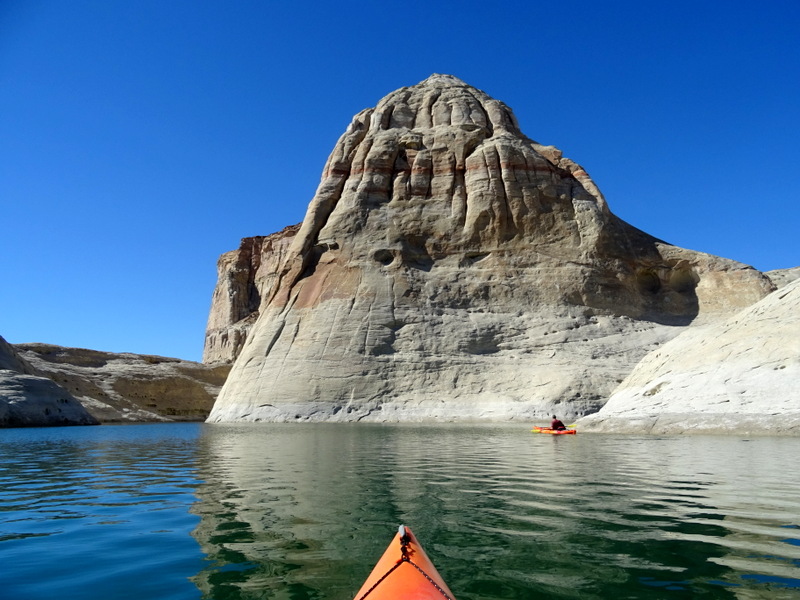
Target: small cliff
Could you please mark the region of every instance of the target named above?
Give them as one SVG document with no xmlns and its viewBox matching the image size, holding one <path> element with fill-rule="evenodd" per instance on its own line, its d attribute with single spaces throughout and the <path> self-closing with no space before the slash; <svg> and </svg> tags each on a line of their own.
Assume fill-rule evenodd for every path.
<svg viewBox="0 0 800 600">
<path fill-rule="evenodd" d="M 242 248 L 221 257 L 206 341 L 205 361 L 234 361 L 233 367 L 208 420 L 213 421 L 534 419 L 555 411 L 568 418 L 595 412 L 642 357 L 692 324 L 716 321 L 756 302 L 776 288 L 770 278 L 741 263 L 673 246 L 643 232 L 617 218 L 586 171 L 554 147 L 537 143 L 522 134 L 511 108 L 452 76 L 434 75 L 417 85 L 399 89 L 355 117 L 332 151 L 302 225 L 270 236 L 243 240 Z"/>
</svg>

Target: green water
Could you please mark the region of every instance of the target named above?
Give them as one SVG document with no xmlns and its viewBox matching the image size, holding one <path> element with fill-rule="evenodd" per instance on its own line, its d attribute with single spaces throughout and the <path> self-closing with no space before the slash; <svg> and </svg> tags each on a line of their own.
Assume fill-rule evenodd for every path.
<svg viewBox="0 0 800 600">
<path fill-rule="evenodd" d="M 531 434 L 527 425 L 434 426 L 341 424 L 229 425 L 161 425 L 0 431 L 0 598 L 188 598 L 351 599 L 401 523 L 411 526 L 458 600 L 549 598 L 800 598 L 800 479 L 795 474 L 800 457 L 800 438 L 549 436 Z"/>
</svg>

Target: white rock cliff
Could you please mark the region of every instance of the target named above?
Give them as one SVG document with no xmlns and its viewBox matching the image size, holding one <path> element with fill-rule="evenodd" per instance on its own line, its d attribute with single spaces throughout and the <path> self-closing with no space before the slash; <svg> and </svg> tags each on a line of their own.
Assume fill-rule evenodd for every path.
<svg viewBox="0 0 800 600">
<path fill-rule="evenodd" d="M 355 117 L 332 151 L 302 225 L 266 238 L 247 238 L 240 250 L 223 256 L 207 332 L 206 361 L 236 360 L 208 421 L 370 420 L 375 421 L 536 419 L 555 411 L 566 419 L 596 411 L 642 357 L 693 323 L 713 322 L 754 303 L 776 288 L 769 278 L 744 264 L 665 244 L 616 218 L 588 173 L 554 147 L 538 144 L 523 135 L 510 108 L 450 75 L 434 75 L 417 85 L 397 90 Z"/>
</svg>

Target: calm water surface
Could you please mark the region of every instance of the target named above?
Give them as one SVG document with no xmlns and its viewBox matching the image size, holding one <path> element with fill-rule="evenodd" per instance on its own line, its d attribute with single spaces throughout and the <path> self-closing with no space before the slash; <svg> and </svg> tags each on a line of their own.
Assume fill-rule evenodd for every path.
<svg viewBox="0 0 800 600">
<path fill-rule="evenodd" d="M 800 598 L 800 438 L 549 436 L 531 434 L 525 425 L 225 425 L 171 424 L 48 429 L 0 430 L 0 598 L 307 599 L 350 600 L 401 523 L 410 524 L 458 600 L 552 598 Z"/>
</svg>

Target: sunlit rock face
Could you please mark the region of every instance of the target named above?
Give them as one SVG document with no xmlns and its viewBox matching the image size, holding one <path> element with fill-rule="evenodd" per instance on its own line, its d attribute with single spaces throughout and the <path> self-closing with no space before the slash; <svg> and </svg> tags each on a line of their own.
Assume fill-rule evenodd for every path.
<svg viewBox="0 0 800 600">
<path fill-rule="evenodd" d="M 276 283 L 281 264 L 300 225 L 295 225 L 268 236 L 259 236 L 242 239 L 240 247 L 221 256 L 217 263 L 218 281 L 212 296 L 212 304 L 207 325 L 203 356 L 203 363 L 231 363 L 240 352 L 252 326 L 257 319 L 262 298 L 269 297 Z"/>
<path fill-rule="evenodd" d="M 800 267 L 791 268 L 769 271 L 765 273 L 776 286 L 776 287 L 780 288 L 800 278 Z"/>
<path fill-rule="evenodd" d="M 206 418 L 230 368 L 227 364 L 208 365 L 166 357 L 125 353 L 114 353 L 36 343 L 11 345 L 0 337 L 0 427 L 68 425 L 81 425 L 116 422 L 140 422 L 186 420 L 198 421 Z"/>
<path fill-rule="evenodd" d="M 616 218 L 586 172 L 554 147 L 541 145 L 523 135 L 509 107 L 450 75 L 434 75 L 417 85 L 395 91 L 355 117 L 327 160 L 319 187 L 297 232 L 258 256 L 259 268 L 233 257 L 245 285 L 230 286 L 233 271 L 222 268 L 211 317 L 218 340 L 247 324 L 244 344 L 230 343 L 220 352 L 207 349 L 209 360 L 237 360 L 208 420 L 497 420 L 538 418 L 554 412 L 566 418 L 598 410 L 609 393 L 647 351 L 669 339 L 698 318 L 711 319 L 755 302 L 775 287 L 762 273 L 735 262 L 667 245 Z M 252 301 L 247 311 L 230 309 L 244 294 Z"/>
<path fill-rule="evenodd" d="M 99 423 L 68 390 L 47 378 L 42 376 L 26 361 L 20 356 L 13 347 L 0 336 L 0 428 L 9 427 L 34 427 L 76 425 L 95 425 Z"/>
<path fill-rule="evenodd" d="M 648 354 L 618 388 L 600 412 L 581 420 L 578 425 L 584 430 L 642 433 L 681 433 L 800 434 L 800 322 L 800 280 L 794 280 L 755 304 L 724 320 L 704 326 L 690 328 L 661 348 Z"/>
<path fill-rule="evenodd" d="M 208 365 L 167 357 L 126 353 L 114 353 L 78 348 L 71 348 L 46 344 L 17 344 L 14 348 L 20 358 L 33 368 L 36 375 L 47 377 L 75 397 L 91 415 L 101 422 L 202 421 L 207 417 L 230 368 L 227 364 Z"/>
</svg>

